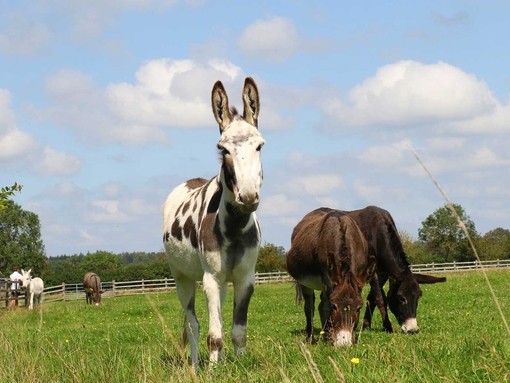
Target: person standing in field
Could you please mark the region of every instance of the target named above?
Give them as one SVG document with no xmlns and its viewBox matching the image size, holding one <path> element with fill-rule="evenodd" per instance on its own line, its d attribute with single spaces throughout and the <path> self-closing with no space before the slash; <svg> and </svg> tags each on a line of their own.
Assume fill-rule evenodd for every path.
<svg viewBox="0 0 510 383">
<path fill-rule="evenodd" d="M 22 276 L 18 267 L 14 266 L 13 268 L 14 272 L 10 275 L 11 285 L 11 300 L 9 303 L 9 307 L 10 309 L 14 308 L 18 306 L 18 302 L 17 297 L 19 296 L 19 292 L 21 285 Z"/>
</svg>

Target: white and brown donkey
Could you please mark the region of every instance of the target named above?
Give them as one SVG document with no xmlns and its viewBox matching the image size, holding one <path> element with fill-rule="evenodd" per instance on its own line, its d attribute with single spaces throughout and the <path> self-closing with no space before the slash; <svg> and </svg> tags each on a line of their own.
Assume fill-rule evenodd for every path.
<svg viewBox="0 0 510 383">
<path fill-rule="evenodd" d="M 198 178 L 189 180 L 176 187 L 169 195 L 163 207 L 163 239 L 173 277 L 176 283 L 178 297 L 185 312 L 185 336 L 190 344 L 193 369 L 198 368 L 198 348 L 199 326 L 195 313 L 195 301 L 196 281 L 202 281 L 209 314 L 209 331 L 207 341 L 210 363 L 216 363 L 222 356 L 223 344 L 222 306 L 227 292 L 227 282 L 233 282 L 234 296 L 232 339 L 236 355 L 244 354 L 246 343 L 246 332 L 248 307 L 254 288 L 254 276 L 260 241 L 260 230 L 255 212 L 259 204 L 263 174 L 261 162 L 261 151 L 264 141 L 257 128 L 257 121 L 260 107 L 258 90 L 253 79 L 249 77 L 245 79 L 242 95 L 244 107 L 243 116 L 239 115 L 235 108 L 230 109 L 227 94 L 221 82 L 217 80 L 212 89 L 212 109 L 219 126 L 221 136 L 217 145 L 221 158 L 220 174 L 209 180 Z"/>
</svg>

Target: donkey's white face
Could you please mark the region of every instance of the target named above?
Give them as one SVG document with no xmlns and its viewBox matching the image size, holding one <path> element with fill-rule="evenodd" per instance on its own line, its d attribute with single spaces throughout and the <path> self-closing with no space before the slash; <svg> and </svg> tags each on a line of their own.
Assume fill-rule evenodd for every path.
<svg viewBox="0 0 510 383">
<path fill-rule="evenodd" d="M 258 91 L 254 82 L 251 78 L 246 78 L 243 91 L 244 113 L 241 117 L 235 109 L 230 110 L 228 104 L 228 98 L 221 82 L 217 82 L 213 87 L 212 96 L 213 111 L 220 128 L 221 136 L 218 146 L 222 162 L 222 184 L 227 188 L 224 192 L 229 200 L 243 213 L 251 213 L 257 209 L 260 198 L 260 189 L 262 184 L 263 174 L 261 160 L 261 151 L 264 141 L 257 128 L 257 119 L 259 111 L 259 102 Z"/>
<path fill-rule="evenodd" d="M 25 288 L 27 287 L 31 279 L 31 269 L 30 269 L 27 271 L 26 271 L 22 269 L 21 271 L 22 277 L 22 287 Z"/>
<path fill-rule="evenodd" d="M 245 213 L 251 212 L 256 210 L 258 206 L 260 197 L 259 194 L 262 183 L 263 177 L 261 158 L 261 148 L 264 143 L 263 139 L 256 128 L 248 124 L 243 120 L 239 120 L 234 123 L 224 132 L 218 145 L 222 157 L 223 179 L 224 183 L 227 187 L 227 192 L 233 193 L 233 199 L 238 207 Z"/>
</svg>

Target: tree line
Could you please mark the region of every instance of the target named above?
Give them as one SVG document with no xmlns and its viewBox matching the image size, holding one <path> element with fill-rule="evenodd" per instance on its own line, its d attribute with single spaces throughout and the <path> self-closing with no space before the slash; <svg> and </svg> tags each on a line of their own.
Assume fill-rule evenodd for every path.
<svg viewBox="0 0 510 383">
<path fill-rule="evenodd" d="M 123 281 L 172 277 L 165 252 L 137 252 L 116 254 L 106 251 L 100 251 L 84 254 L 63 255 L 54 257 L 47 257 L 41 236 L 40 223 L 37 214 L 23 209 L 9 198 L 22 187 L 16 183 L 11 187 L 1 189 L 0 198 L 0 277 L 9 277 L 14 265 L 24 268 L 31 268 L 35 276 L 41 276 L 48 286 L 64 283 L 81 283 L 86 272 L 91 271 L 95 272 L 105 281 Z M 451 204 L 437 209 L 424 220 L 418 232 L 418 238 L 414 239 L 410 234 L 402 231 L 399 233 L 407 255 L 412 264 L 437 262 L 471 261 L 476 259 L 471 243 L 473 243 L 481 260 L 510 259 L 510 230 L 502 228 L 497 228 L 482 235 L 477 232 L 475 224 L 459 204 Z M 256 268 L 257 272 L 285 271 L 286 252 L 283 247 L 270 243 L 261 246 Z M 458 218 L 462 221 L 465 231 L 459 225 Z"/>
</svg>

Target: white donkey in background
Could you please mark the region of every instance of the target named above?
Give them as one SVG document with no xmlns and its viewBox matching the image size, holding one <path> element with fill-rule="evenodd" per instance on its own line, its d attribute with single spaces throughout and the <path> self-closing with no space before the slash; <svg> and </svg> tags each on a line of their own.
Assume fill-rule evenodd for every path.
<svg viewBox="0 0 510 383">
<path fill-rule="evenodd" d="M 44 283 L 42 279 L 38 277 L 32 279 L 31 273 L 31 269 L 25 272 L 22 268 L 22 286 L 25 290 L 25 297 L 29 297 L 29 310 L 33 309 L 34 301 L 34 297 L 36 301 L 36 305 L 41 304 L 42 300 L 42 295 L 44 287 Z"/>
</svg>

